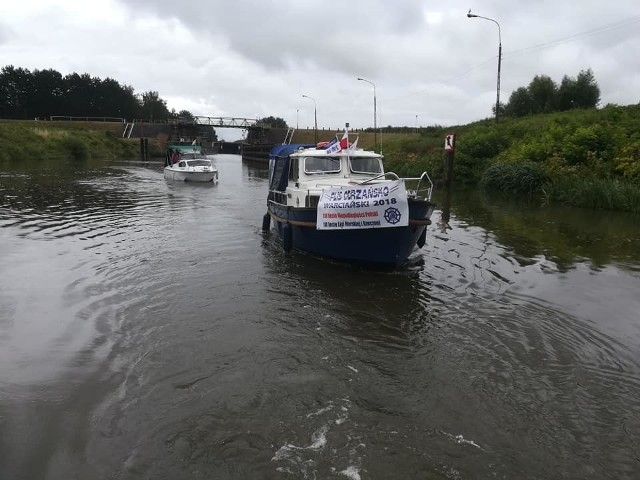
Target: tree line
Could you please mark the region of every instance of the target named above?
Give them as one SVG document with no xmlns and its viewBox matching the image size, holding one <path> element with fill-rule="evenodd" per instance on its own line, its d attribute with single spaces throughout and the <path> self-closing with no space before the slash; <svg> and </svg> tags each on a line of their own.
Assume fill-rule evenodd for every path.
<svg viewBox="0 0 640 480">
<path fill-rule="evenodd" d="M 100 79 L 86 74 L 72 73 L 64 76 L 54 69 L 30 70 L 9 65 L 0 69 L 0 118 L 19 119 L 47 118 L 53 116 L 110 117 L 129 119 L 142 119 L 156 121 L 165 121 L 172 118 L 193 118 L 192 114 L 186 110 L 177 111 L 168 109 L 166 103 L 155 90 L 137 94 L 131 86 L 123 85 L 111 78 Z"/>
<path fill-rule="evenodd" d="M 155 90 L 136 95 L 132 86 L 123 85 L 111 78 L 100 79 L 86 74 L 73 73 L 63 76 L 54 69 L 30 70 L 9 65 L 0 69 L 0 118 L 22 119 L 45 118 L 58 115 L 88 117 L 115 117 L 127 119 L 143 119 L 153 121 L 164 121 L 174 118 L 194 118 L 188 110 L 169 111 L 166 103 Z M 600 101 L 600 91 L 591 69 L 581 71 L 575 79 L 565 75 L 559 85 L 546 75 L 536 75 L 528 86 L 519 88 L 512 92 L 507 104 L 500 104 L 500 116 L 515 117 L 577 109 L 595 108 Z M 286 122 L 278 117 L 266 117 L 260 121 L 275 127 L 286 127 Z M 395 131 L 394 127 L 388 126 L 386 131 Z M 411 127 L 400 127 L 407 131 L 411 131 Z"/>
<path fill-rule="evenodd" d="M 559 85 L 547 75 L 536 75 L 527 87 L 520 87 L 511 93 L 508 104 L 500 105 L 502 111 L 498 112 L 501 116 L 518 117 L 542 113 L 547 113 L 581 109 L 596 108 L 600 100 L 600 90 L 591 69 L 580 71 L 576 78 L 565 75 Z M 495 115 L 495 105 L 492 111 Z"/>
</svg>

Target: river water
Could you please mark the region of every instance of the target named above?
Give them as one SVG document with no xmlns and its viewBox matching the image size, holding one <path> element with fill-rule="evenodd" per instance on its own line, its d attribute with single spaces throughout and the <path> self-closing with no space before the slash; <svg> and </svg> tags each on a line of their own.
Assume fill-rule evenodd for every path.
<svg viewBox="0 0 640 480">
<path fill-rule="evenodd" d="M 440 196 L 424 249 L 414 252 L 406 267 L 392 273 L 369 271 L 294 253 L 286 256 L 274 236 L 264 237 L 259 228 L 266 208 L 267 172 L 232 155 L 218 155 L 220 182 L 216 185 L 171 185 L 164 181 L 160 162 L 46 162 L 0 165 L 0 479 L 635 479 L 640 478 L 640 225 L 639 216 L 528 204 L 487 198 L 472 192 L 456 192 L 449 198 Z"/>
</svg>

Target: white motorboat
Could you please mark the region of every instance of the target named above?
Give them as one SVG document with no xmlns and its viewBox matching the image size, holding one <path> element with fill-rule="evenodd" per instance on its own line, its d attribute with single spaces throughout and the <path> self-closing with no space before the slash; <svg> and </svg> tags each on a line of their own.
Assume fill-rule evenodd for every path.
<svg viewBox="0 0 640 480">
<path fill-rule="evenodd" d="M 170 158 L 164 169 L 164 176 L 165 180 L 191 182 L 218 182 L 218 170 L 213 162 L 199 151 L 194 151 L 176 150 L 172 159 Z"/>
</svg>

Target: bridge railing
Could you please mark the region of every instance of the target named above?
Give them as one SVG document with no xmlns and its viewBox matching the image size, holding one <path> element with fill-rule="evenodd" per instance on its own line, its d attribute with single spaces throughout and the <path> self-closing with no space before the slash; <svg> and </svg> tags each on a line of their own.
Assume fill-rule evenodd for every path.
<svg viewBox="0 0 640 480">
<path fill-rule="evenodd" d="M 207 125 L 215 127 L 238 128 L 246 128 L 254 126 L 260 126 L 258 119 L 231 117 L 220 117 L 198 116 L 194 116 L 194 123 L 200 125 Z"/>
<path fill-rule="evenodd" d="M 125 119 L 120 117 L 108 117 L 78 116 L 49 116 L 50 121 L 84 121 L 88 122 L 90 121 L 113 122 L 126 123 Z"/>
</svg>

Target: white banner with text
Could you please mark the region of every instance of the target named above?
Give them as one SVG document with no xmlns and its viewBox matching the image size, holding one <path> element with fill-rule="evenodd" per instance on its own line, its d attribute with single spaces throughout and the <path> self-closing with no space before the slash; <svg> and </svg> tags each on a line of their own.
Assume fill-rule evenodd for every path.
<svg viewBox="0 0 640 480">
<path fill-rule="evenodd" d="M 324 189 L 318 203 L 316 229 L 321 230 L 335 230 L 379 228 L 407 226 L 409 218 L 407 196 L 403 181 L 394 181 L 368 185 L 358 185 L 346 187 Z"/>
</svg>

